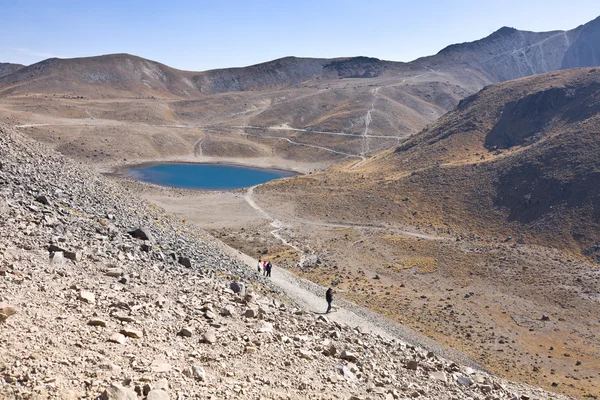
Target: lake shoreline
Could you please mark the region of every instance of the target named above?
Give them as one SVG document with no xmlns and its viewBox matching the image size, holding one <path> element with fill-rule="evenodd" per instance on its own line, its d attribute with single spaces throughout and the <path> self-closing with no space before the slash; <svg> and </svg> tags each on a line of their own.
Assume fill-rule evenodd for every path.
<svg viewBox="0 0 600 400">
<path fill-rule="evenodd" d="M 206 191 L 224 190 L 228 191 L 237 190 L 265 183 L 274 180 L 298 176 L 299 172 L 276 168 L 265 168 L 220 162 L 205 163 L 191 162 L 145 162 L 124 166 L 113 172 L 105 175 L 171 188 Z"/>
</svg>

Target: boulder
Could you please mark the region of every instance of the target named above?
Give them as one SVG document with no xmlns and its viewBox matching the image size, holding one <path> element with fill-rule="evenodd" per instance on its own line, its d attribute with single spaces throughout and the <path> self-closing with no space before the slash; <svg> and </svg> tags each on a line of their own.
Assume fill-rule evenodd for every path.
<svg viewBox="0 0 600 400">
<path fill-rule="evenodd" d="M 203 342 L 205 343 L 212 344 L 216 343 L 217 339 L 215 331 L 212 329 L 208 329 L 203 335 Z"/>
<path fill-rule="evenodd" d="M 250 318 L 256 318 L 258 315 L 258 310 L 254 308 L 247 308 L 244 314 L 245 317 Z"/>
<path fill-rule="evenodd" d="M 205 371 L 202 366 L 198 365 L 195 365 L 191 367 L 192 375 L 194 378 L 200 381 L 205 381 L 206 379 L 206 375 Z"/>
<path fill-rule="evenodd" d="M 109 337 L 108 341 L 111 342 L 121 344 L 125 344 L 126 342 L 126 337 L 123 335 L 119 333 L 114 333 Z"/>
<path fill-rule="evenodd" d="M 137 393 L 136 395 L 135 391 L 129 388 L 126 388 L 116 384 L 113 384 L 104 391 L 100 397 L 100 400 L 138 400 Z"/>
<path fill-rule="evenodd" d="M 140 227 L 136 229 L 128 232 L 132 237 L 137 239 L 151 241 L 149 242 L 154 242 L 153 236 L 152 235 L 148 229 L 144 227 Z"/>
<path fill-rule="evenodd" d="M 5 321 L 11 316 L 17 313 L 17 312 L 16 308 L 6 303 L 0 303 L 0 322 L 4 322 Z"/>
<path fill-rule="evenodd" d="M 191 328 L 189 328 L 183 327 L 178 333 L 179 336 L 186 337 L 191 337 L 193 333 Z"/>
<path fill-rule="evenodd" d="M 243 295 L 245 291 L 245 287 L 244 283 L 236 281 L 230 283 L 230 288 L 234 293 L 238 294 Z"/>
<path fill-rule="evenodd" d="M 48 248 L 49 253 L 51 253 L 62 252 L 65 259 L 66 258 L 75 261 L 80 261 L 82 258 L 82 253 L 77 251 L 69 251 L 61 247 L 54 245 L 50 245 Z M 51 257 L 54 258 L 53 254 Z"/>
<path fill-rule="evenodd" d="M 345 350 L 340 354 L 340 358 L 346 360 L 353 362 L 357 362 L 357 358 L 355 354 L 347 350 Z"/>
<path fill-rule="evenodd" d="M 414 360 L 407 361 L 406 368 L 412 370 L 417 370 L 419 364 L 418 362 Z"/>
<path fill-rule="evenodd" d="M 188 268 L 192 268 L 192 262 L 190 258 L 181 256 L 178 259 L 178 263 L 183 266 Z"/>
<path fill-rule="evenodd" d="M 87 291 L 85 291 L 81 290 L 79 296 L 79 300 L 80 300 L 89 304 L 95 304 L 96 301 L 94 293 Z"/>
<path fill-rule="evenodd" d="M 160 389 L 155 389 L 150 391 L 147 395 L 146 400 L 169 400 L 169 398 L 168 394 L 164 391 Z"/>
</svg>

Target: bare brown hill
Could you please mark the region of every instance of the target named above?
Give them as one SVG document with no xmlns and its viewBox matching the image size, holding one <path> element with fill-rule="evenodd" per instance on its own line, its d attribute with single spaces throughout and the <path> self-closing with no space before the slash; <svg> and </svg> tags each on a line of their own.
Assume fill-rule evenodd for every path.
<svg viewBox="0 0 600 400">
<path fill-rule="evenodd" d="M 40 139 L 71 156 L 89 161 L 111 163 L 125 159 L 143 161 L 170 158 L 196 160 L 199 156 L 257 159 L 272 157 L 286 160 L 330 163 L 349 158 L 358 158 L 396 145 L 455 107 L 461 99 L 492 83 L 575 66 L 596 64 L 595 47 L 600 42 L 599 19 L 572 30 L 537 33 L 504 28 L 478 41 L 449 46 L 436 55 L 405 63 L 362 57 L 327 59 L 288 57 L 243 68 L 229 68 L 201 72 L 181 71 L 156 62 L 126 54 L 70 59 L 51 59 L 20 69 L 0 78 L 0 118 L 15 125 L 23 125 L 30 136 Z M 41 123 L 55 126 L 53 136 L 36 127 Z"/>
<path fill-rule="evenodd" d="M 4 76 L 8 75 L 26 66 L 20 64 L 4 63 L 0 63 L 0 78 Z"/>
<path fill-rule="evenodd" d="M 317 215 L 327 221 L 329 215 L 339 219 L 351 212 L 353 220 L 399 222 L 411 225 L 429 226 L 441 232 L 450 230 L 465 235 L 474 234 L 503 239 L 510 235 L 521 242 L 553 246 L 600 258 L 600 162 L 597 156 L 600 149 L 600 69 L 576 69 L 542 75 L 491 86 L 462 101 L 457 109 L 392 151 L 384 152 L 356 168 L 338 168 L 329 172 L 271 184 L 264 189 L 275 192 L 298 204 L 298 213 L 305 215 Z"/>
</svg>

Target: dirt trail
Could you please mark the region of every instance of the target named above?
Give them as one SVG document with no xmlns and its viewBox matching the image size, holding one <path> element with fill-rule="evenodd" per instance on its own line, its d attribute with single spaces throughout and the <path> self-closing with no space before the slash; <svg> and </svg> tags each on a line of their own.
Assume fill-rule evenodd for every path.
<svg viewBox="0 0 600 400">
<path fill-rule="evenodd" d="M 330 320 L 356 328 L 362 332 L 367 332 L 414 345 L 420 346 L 441 356 L 462 364 L 468 365 L 473 368 L 482 369 L 480 365 L 458 351 L 445 347 L 408 327 L 391 321 L 380 315 L 336 296 L 334 300 L 333 312 L 325 314 L 327 306 L 324 295 L 327 288 L 321 286 L 295 275 L 288 270 L 274 266 L 270 282 L 279 289 L 300 308 L 309 312 L 325 316 Z M 221 242 L 217 242 L 224 252 L 242 261 L 259 276 L 257 269 L 257 260 Z"/>
<path fill-rule="evenodd" d="M 337 228 L 344 228 L 349 227 L 367 229 L 385 229 L 400 235 L 414 237 L 429 240 L 451 240 L 452 238 L 433 235 L 409 231 L 395 227 L 391 227 L 386 225 L 366 225 L 337 222 L 329 222 L 317 221 L 301 218 L 292 218 L 286 217 L 287 220 L 293 221 L 301 224 Z M 303 265 L 302 261 L 305 257 L 304 252 L 298 247 L 290 243 L 278 233 L 285 228 L 285 224 L 281 220 L 270 214 L 257 204 L 253 197 L 254 190 L 258 185 L 249 188 L 244 195 L 244 199 L 250 206 L 261 214 L 264 218 L 268 220 L 275 229 L 270 233 L 285 245 L 297 250 L 301 255 L 301 260 L 300 265 Z"/>
</svg>

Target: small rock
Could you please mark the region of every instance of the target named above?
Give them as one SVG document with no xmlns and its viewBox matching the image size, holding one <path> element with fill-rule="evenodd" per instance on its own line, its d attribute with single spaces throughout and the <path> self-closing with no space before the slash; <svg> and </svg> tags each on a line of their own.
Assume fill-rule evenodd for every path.
<svg viewBox="0 0 600 400">
<path fill-rule="evenodd" d="M 141 339 L 143 336 L 143 332 L 136 330 L 128 328 L 123 328 L 125 329 L 121 329 L 120 333 L 125 336 L 137 339 Z"/>
<path fill-rule="evenodd" d="M 220 315 L 223 316 L 230 316 L 234 315 L 235 309 L 232 307 L 234 306 L 226 306 L 221 309 Z"/>
<path fill-rule="evenodd" d="M 200 381 L 204 381 L 206 380 L 206 376 L 205 371 L 202 366 L 198 365 L 194 365 L 191 369 L 192 369 L 192 376 L 196 379 Z"/>
<path fill-rule="evenodd" d="M 50 261 L 52 265 L 61 265 L 64 261 L 64 253 L 61 251 L 56 251 L 58 252 L 54 252 L 50 253 Z"/>
<path fill-rule="evenodd" d="M 106 327 L 106 323 L 104 320 L 98 319 L 92 319 L 88 321 L 88 325 L 93 326 L 97 326 Z"/>
<path fill-rule="evenodd" d="M 183 266 L 187 268 L 192 268 L 192 262 L 190 258 L 180 256 L 178 259 L 178 263 Z"/>
<path fill-rule="evenodd" d="M 151 234 L 148 229 L 144 228 L 143 226 L 132 231 L 127 232 L 132 236 L 132 237 L 143 240 L 147 240 L 151 242 L 154 242 L 153 236 Z"/>
<path fill-rule="evenodd" d="M 44 195 L 40 195 L 35 198 L 35 200 L 38 202 L 45 205 L 50 206 L 51 204 L 47 197 Z"/>
<path fill-rule="evenodd" d="M 267 322 L 263 322 L 261 327 L 258 330 L 259 333 L 272 333 L 273 331 L 273 326 L 271 323 Z"/>
<path fill-rule="evenodd" d="M 168 391 L 169 387 L 169 385 L 167 379 L 162 378 L 164 379 L 159 379 L 155 384 L 155 389 L 159 389 L 161 390 Z"/>
<path fill-rule="evenodd" d="M 0 303 L 0 322 L 4 322 L 5 321 L 11 316 L 17 313 L 17 312 L 16 308 L 6 303 Z"/>
<path fill-rule="evenodd" d="M 169 396 L 168 395 L 165 391 L 159 389 L 155 389 L 150 391 L 147 395 L 146 400 L 169 400 Z"/>
<path fill-rule="evenodd" d="M 192 331 L 190 328 L 186 328 L 184 327 L 179 331 L 178 335 L 184 337 L 191 337 L 192 335 Z"/>
<path fill-rule="evenodd" d="M 111 335 L 108 340 L 110 342 L 121 344 L 125 344 L 126 342 L 126 337 L 123 335 L 119 333 L 115 333 Z"/>
<path fill-rule="evenodd" d="M 217 316 L 212 312 L 213 311 L 208 310 L 204 314 L 207 319 L 212 320 L 216 319 Z"/>
<path fill-rule="evenodd" d="M 442 371 L 432 371 L 434 372 L 430 372 L 429 375 L 430 377 L 436 380 L 442 381 L 447 383 L 448 382 L 446 374 Z"/>
<path fill-rule="evenodd" d="M 353 362 L 357 362 L 357 358 L 355 354 L 347 350 L 345 350 L 340 354 L 340 358 L 346 360 Z"/>
<path fill-rule="evenodd" d="M 325 347 L 323 351 L 323 354 L 327 356 L 331 356 L 331 357 L 335 356 L 337 351 L 336 347 L 332 344 L 329 344 L 331 345 Z"/>
<path fill-rule="evenodd" d="M 100 400 L 138 400 L 137 394 L 132 389 L 123 387 L 117 384 L 113 384 L 104 391 L 100 397 Z"/>
<path fill-rule="evenodd" d="M 81 291 L 79 295 L 79 300 L 80 300 L 89 304 L 95 304 L 95 295 L 91 292 L 85 291 Z"/>
<path fill-rule="evenodd" d="M 256 318 L 258 314 L 258 310 L 254 308 L 247 308 L 244 314 L 245 317 L 250 318 Z"/>
<path fill-rule="evenodd" d="M 167 372 L 171 371 L 172 368 L 170 364 L 163 360 L 157 359 L 152 362 L 151 366 L 152 372 L 158 373 Z"/>
<path fill-rule="evenodd" d="M 123 270 L 120 268 L 111 268 L 106 271 L 105 275 L 111 277 L 118 278 L 122 276 L 123 274 Z"/>
<path fill-rule="evenodd" d="M 245 287 L 244 283 L 236 281 L 235 281 L 230 284 L 230 288 L 234 293 L 238 294 L 243 295 L 245 291 Z"/>
<path fill-rule="evenodd" d="M 414 360 L 407 361 L 406 368 L 412 370 L 417 370 L 419 364 L 418 362 Z"/>
<path fill-rule="evenodd" d="M 205 343 L 212 344 L 216 343 L 217 340 L 215 331 L 212 329 L 208 329 L 203 335 L 203 342 Z"/>
<path fill-rule="evenodd" d="M 313 357 L 309 351 L 304 349 L 299 349 L 298 351 L 299 357 L 304 359 L 311 360 L 313 359 Z"/>
<path fill-rule="evenodd" d="M 460 384 L 466 387 L 469 387 L 473 385 L 473 382 L 469 378 L 462 376 L 460 376 L 456 378 L 456 381 Z"/>
</svg>

